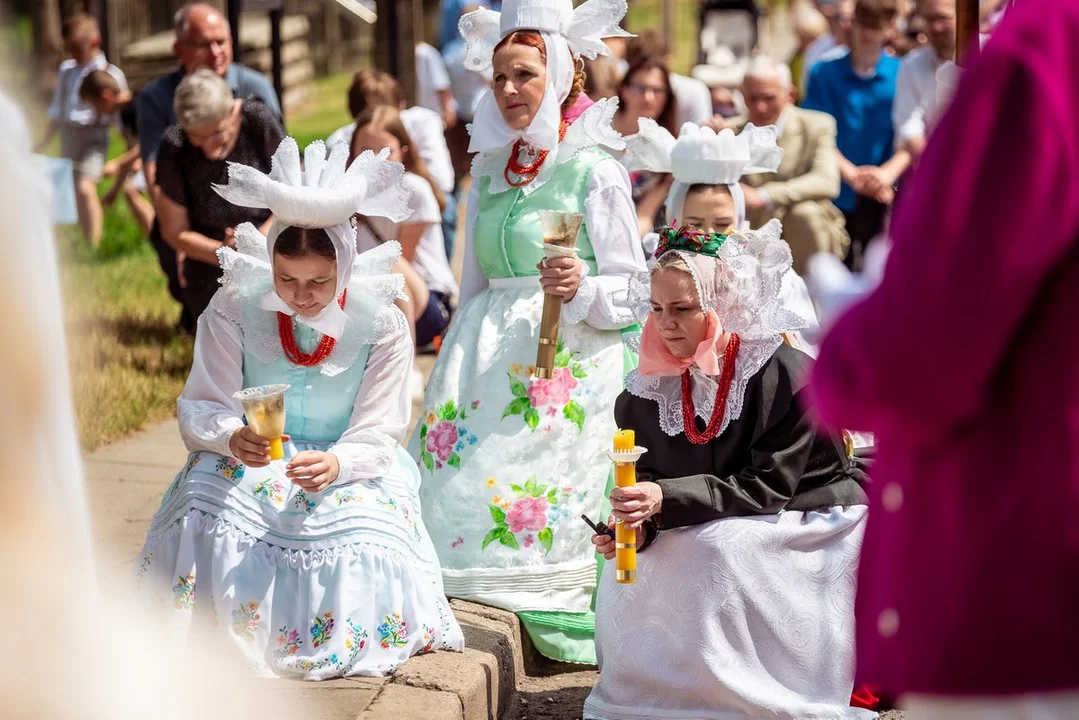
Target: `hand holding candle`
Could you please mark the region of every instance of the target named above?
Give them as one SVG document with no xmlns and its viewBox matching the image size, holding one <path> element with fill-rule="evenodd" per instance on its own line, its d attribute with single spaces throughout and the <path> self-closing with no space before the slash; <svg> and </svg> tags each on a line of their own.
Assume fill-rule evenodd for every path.
<svg viewBox="0 0 1079 720">
<path fill-rule="evenodd" d="M 540 214 L 544 242 L 545 260 L 561 257 L 576 257 L 576 241 L 583 219 L 583 214 L 552 211 L 545 211 Z M 563 298 L 557 295 L 545 293 L 542 316 L 540 326 L 535 376 L 547 380 L 552 377 L 559 333 L 560 315 Z"/>
<path fill-rule="evenodd" d="M 613 448 L 608 454 L 615 466 L 615 484 L 617 488 L 630 488 L 636 485 L 635 463 L 646 450 L 635 445 L 635 435 L 633 430 L 619 430 L 615 433 Z M 623 522 L 617 521 L 615 527 L 615 552 L 616 582 L 623 584 L 631 584 L 636 582 L 636 559 L 637 537 L 636 530 Z"/>
<path fill-rule="evenodd" d="M 269 385 L 246 389 L 234 394 L 235 398 L 242 402 L 248 425 L 255 434 L 268 440 L 270 447 L 269 456 L 271 460 L 279 460 L 284 458 L 283 439 L 285 424 L 285 392 L 290 385 Z"/>
</svg>

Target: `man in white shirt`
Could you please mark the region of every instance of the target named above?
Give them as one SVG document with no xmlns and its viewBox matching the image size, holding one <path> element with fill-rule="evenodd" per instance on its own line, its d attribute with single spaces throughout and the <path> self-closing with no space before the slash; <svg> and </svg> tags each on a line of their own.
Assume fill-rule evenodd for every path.
<svg viewBox="0 0 1079 720">
<path fill-rule="evenodd" d="M 907 149 L 916 159 L 925 147 L 929 127 L 936 119 L 937 112 L 938 86 L 937 74 L 943 64 L 954 59 L 956 30 L 956 0 L 920 0 L 919 11 L 925 22 L 928 44 L 912 52 L 904 58 L 898 73 L 893 108 L 893 121 L 897 149 Z"/>
</svg>

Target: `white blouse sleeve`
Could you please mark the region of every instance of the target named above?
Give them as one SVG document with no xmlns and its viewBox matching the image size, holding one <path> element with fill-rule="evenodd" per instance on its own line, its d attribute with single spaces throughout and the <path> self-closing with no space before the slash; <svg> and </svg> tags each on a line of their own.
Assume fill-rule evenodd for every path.
<svg viewBox="0 0 1079 720">
<path fill-rule="evenodd" d="M 217 293 L 207 311 L 199 318 L 192 368 L 183 391 L 177 401 L 177 408 L 181 437 L 189 451 L 208 451 L 231 457 L 229 442 L 234 432 L 244 425 L 242 404 L 232 396 L 243 387 L 243 350 L 242 333 L 239 327 L 222 313 L 222 305 L 228 301 L 223 293 Z"/>
<path fill-rule="evenodd" d="M 598 162 L 592 171 L 585 203 L 585 219 L 589 238 L 595 254 L 598 271 L 596 276 L 585 275 L 574 298 L 564 305 L 561 320 L 568 325 L 583 321 L 595 328 L 607 330 L 622 329 L 639 321 L 629 303 L 629 277 L 636 272 L 644 272 L 646 268 L 628 171 L 613 158 Z"/>
<path fill-rule="evenodd" d="M 462 273 L 462 278 L 458 300 L 458 308 L 463 307 L 466 302 L 487 288 L 488 280 L 482 270 L 475 251 L 474 240 L 479 211 L 479 201 L 478 182 L 472 181 L 466 203 L 465 246 Z"/>
<path fill-rule="evenodd" d="M 413 364 L 413 346 L 408 334 L 404 333 L 395 339 L 372 346 L 354 405 L 349 428 L 330 450 L 339 460 L 340 470 L 336 484 L 380 478 L 386 475 L 392 467 L 397 446 L 403 441 L 409 425 L 411 408 L 410 375 Z"/>
</svg>

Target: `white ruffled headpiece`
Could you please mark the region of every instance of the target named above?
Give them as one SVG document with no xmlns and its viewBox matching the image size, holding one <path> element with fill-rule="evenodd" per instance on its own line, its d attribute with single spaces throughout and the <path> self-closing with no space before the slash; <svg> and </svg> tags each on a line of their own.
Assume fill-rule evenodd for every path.
<svg viewBox="0 0 1079 720">
<path fill-rule="evenodd" d="M 642 118 L 639 122 L 639 132 L 626 140 L 628 149 L 623 161 L 629 171 L 645 170 L 672 174 L 674 178 L 666 202 L 667 219 L 672 222 L 682 217 L 684 203 L 689 187 L 695 184 L 726 185 L 731 192 L 735 205 L 735 228 L 741 230 L 746 225 L 746 212 L 744 196 L 739 183 L 744 175 L 757 172 L 776 172 L 783 157 L 783 150 L 777 146 L 777 134 L 774 126 L 758 127 L 749 122 L 737 136 L 728 128 L 717 133 L 709 127 L 701 127 L 691 123 L 684 124 L 677 139 L 653 120 Z"/>
<path fill-rule="evenodd" d="M 349 148 L 343 144 L 334 145 L 328 155 L 323 141 L 312 142 L 305 150 L 302 167 L 297 142 L 291 136 L 282 141 L 272 158 L 271 170 L 268 175 L 246 165 L 228 162 L 229 181 L 227 185 L 213 185 L 215 191 L 229 202 L 239 206 L 269 209 L 275 217 L 265 242 L 272 273 L 275 244 L 282 231 L 290 226 L 325 229 L 333 244 L 337 256 L 336 296 L 347 290 L 355 268 L 357 255 L 352 218 L 356 213 L 385 217 L 399 223 L 412 213 L 407 204 L 412 191 L 402 183 L 405 170 L 401 164 L 388 160 L 389 150 L 377 154 L 365 151 L 347 167 Z M 336 302 L 331 302 L 314 318 L 299 316 L 297 320 L 325 334 L 340 340 L 348 316 Z M 294 312 L 272 288 L 259 300 L 262 309 L 292 316 Z"/>
<path fill-rule="evenodd" d="M 538 150 L 552 150 L 558 146 L 561 120 L 561 105 L 569 95 L 574 82 L 574 55 L 592 59 L 610 52 L 602 39 L 606 37 L 632 37 L 618 26 L 629 8 L 625 0 L 588 0 L 575 9 L 572 0 L 505 0 L 501 12 L 481 9 L 463 16 L 458 27 L 468 46 L 464 62 L 466 68 L 480 73 L 490 67 L 495 49 L 500 41 L 517 30 L 538 31 L 545 42 L 547 83 L 543 100 L 530 125 L 521 131 L 512 129 L 505 123 L 491 89 L 481 99 L 469 129 L 471 134 L 469 152 L 491 152 L 521 139 Z"/>
</svg>

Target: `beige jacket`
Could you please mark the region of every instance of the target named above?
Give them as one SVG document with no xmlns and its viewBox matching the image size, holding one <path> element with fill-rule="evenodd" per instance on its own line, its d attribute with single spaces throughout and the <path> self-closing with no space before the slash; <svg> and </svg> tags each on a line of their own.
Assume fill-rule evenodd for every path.
<svg viewBox="0 0 1079 720">
<path fill-rule="evenodd" d="M 787 118 L 777 143 L 785 152 L 777 173 L 759 173 L 746 176 L 742 179 L 747 185 L 764 189 L 776 210 L 809 200 L 832 200 L 839 195 L 841 182 L 837 154 L 835 150 L 836 126 L 834 118 L 827 114 L 791 106 L 786 110 Z"/>
</svg>

